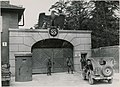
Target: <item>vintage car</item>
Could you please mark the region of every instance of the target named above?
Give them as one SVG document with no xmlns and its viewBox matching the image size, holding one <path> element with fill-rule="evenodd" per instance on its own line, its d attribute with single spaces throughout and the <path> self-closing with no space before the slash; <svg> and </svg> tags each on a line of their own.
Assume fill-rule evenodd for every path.
<svg viewBox="0 0 120 87">
<path fill-rule="evenodd" d="M 3 64 L 2 67 L 2 86 L 9 86 L 10 85 L 11 73 L 9 70 L 10 66 L 9 64 Z"/>
<path fill-rule="evenodd" d="M 98 57 L 100 58 L 89 58 L 90 61 L 91 59 L 91 63 L 93 67 L 93 70 L 87 70 L 87 72 L 84 66 L 84 69 L 82 71 L 82 76 L 84 80 L 88 80 L 89 81 L 89 85 L 90 83 L 91 85 L 95 83 L 95 81 L 106 80 L 109 82 L 107 83 L 112 83 L 113 79 L 113 71 L 114 73 L 113 69 L 114 63 L 114 58 L 110 57 L 100 57 L 102 58 Z"/>
</svg>

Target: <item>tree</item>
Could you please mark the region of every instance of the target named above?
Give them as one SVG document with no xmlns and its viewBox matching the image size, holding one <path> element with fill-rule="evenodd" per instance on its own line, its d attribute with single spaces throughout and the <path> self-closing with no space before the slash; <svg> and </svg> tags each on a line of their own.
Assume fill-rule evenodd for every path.
<svg viewBox="0 0 120 87">
<path fill-rule="evenodd" d="M 72 26 L 70 27 L 74 29 L 75 27 L 75 30 L 86 30 L 87 29 L 86 24 L 87 24 L 89 19 L 90 19 L 91 15 L 90 13 L 91 11 L 94 7 L 93 8 L 93 3 L 91 3 L 83 1 L 73 1 L 70 7 L 68 7 L 67 11 L 69 11 L 70 16 L 67 18 L 71 20 L 68 20 L 68 24 L 70 22 L 75 25 L 72 27 Z"/>
<path fill-rule="evenodd" d="M 118 11 L 119 13 L 119 1 L 107 1 L 109 0 L 103 1 L 92 1 L 86 2 L 85 0 L 77 1 L 73 1 L 67 0 L 65 3 L 64 0 L 62 0 L 55 3 L 55 4 L 51 6 L 50 10 L 55 11 L 58 15 L 63 14 L 67 17 L 65 17 L 64 29 L 67 30 L 91 30 L 92 32 L 92 48 L 96 48 L 106 46 L 118 45 L 119 43 L 119 31 L 118 33 L 119 27 L 119 18 L 116 14 Z"/>
<path fill-rule="evenodd" d="M 92 17 L 89 21 L 89 25 L 88 23 L 89 28 L 92 28 L 89 30 L 92 30 L 92 47 L 95 48 L 105 46 L 118 45 L 119 43 L 119 37 L 118 33 L 119 27 L 119 19 L 117 15 L 116 16 L 115 11 L 119 10 L 119 1 L 91 1 L 94 2 L 95 8 L 95 9 L 91 11 Z M 94 27 L 93 25 L 94 23 Z"/>
<path fill-rule="evenodd" d="M 59 11 L 58 12 L 67 14 L 66 15 L 66 17 L 65 28 L 63 29 L 74 30 L 72 29 L 79 30 L 92 30 L 92 47 L 95 48 L 101 47 L 104 46 L 118 45 L 119 43 L 119 37 L 118 33 L 119 27 L 119 17 L 115 14 L 118 10 L 119 12 L 119 1 L 107 1 L 109 0 L 103 1 L 92 1 L 86 2 L 83 0 L 79 1 L 72 1 L 70 5 L 68 7 L 65 2 L 63 3 L 58 3 L 57 2 L 58 7 L 56 6 L 55 8 L 57 9 L 59 7 L 59 10 L 61 7 L 61 10 Z M 53 7 L 52 10 L 54 7 L 54 5 Z M 59 4 L 61 5 L 58 5 Z M 62 5 L 63 4 L 63 7 Z"/>
<path fill-rule="evenodd" d="M 56 13 L 60 14 L 64 14 L 66 8 L 68 3 L 70 2 L 68 1 L 64 2 L 64 0 L 60 0 L 58 1 L 53 5 L 50 7 L 49 11 L 55 9 L 53 10 L 57 12 Z"/>
<path fill-rule="evenodd" d="M 93 7 L 91 6 L 93 6 L 92 3 L 87 2 L 83 0 L 79 1 L 69 1 L 69 0 L 65 2 L 64 1 L 60 1 L 59 3 L 59 1 L 57 2 L 53 5 L 52 5 L 50 9 L 53 10 L 57 10 L 55 11 L 59 13 L 57 14 L 61 14 L 62 13 L 66 15 L 65 21 L 66 19 L 65 24 L 65 28 L 63 29 L 67 30 L 66 29 L 70 30 L 74 29 L 75 30 L 79 30 L 87 28 L 85 26 L 85 25 L 90 16 L 90 11 L 91 11 Z"/>
</svg>

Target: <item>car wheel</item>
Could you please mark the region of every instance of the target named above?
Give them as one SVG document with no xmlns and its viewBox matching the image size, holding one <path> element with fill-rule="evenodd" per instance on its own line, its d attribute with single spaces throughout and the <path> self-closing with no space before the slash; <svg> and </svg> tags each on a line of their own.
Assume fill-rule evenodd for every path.
<svg viewBox="0 0 120 87">
<path fill-rule="evenodd" d="M 89 84 L 92 85 L 94 84 L 94 79 L 90 77 L 92 76 L 89 76 L 89 77 Z"/>
<path fill-rule="evenodd" d="M 109 83 L 111 84 L 113 81 L 113 79 L 109 79 L 108 82 Z"/>
<path fill-rule="evenodd" d="M 106 67 L 103 67 L 102 71 L 103 75 L 108 77 L 109 76 L 113 75 L 113 71 L 112 67 L 108 66 L 104 66 Z"/>
</svg>

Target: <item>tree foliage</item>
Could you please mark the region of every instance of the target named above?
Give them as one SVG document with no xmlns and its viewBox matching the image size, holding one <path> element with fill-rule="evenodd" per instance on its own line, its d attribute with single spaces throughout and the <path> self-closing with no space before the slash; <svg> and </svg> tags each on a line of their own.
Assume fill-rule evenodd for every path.
<svg viewBox="0 0 120 87">
<path fill-rule="evenodd" d="M 90 11 L 95 7 L 91 7 L 93 6 L 92 4 L 94 3 L 90 3 L 83 1 L 69 1 L 69 0 L 65 2 L 64 1 L 60 1 L 59 3 L 59 1 L 55 3 L 55 4 L 51 6 L 50 10 L 54 10 L 55 11 L 59 14 L 61 14 L 61 13 L 65 15 L 66 15 L 65 24 L 65 28 L 63 29 L 67 30 L 65 29 L 69 30 L 73 30 L 72 29 L 76 30 L 80 30 L 84 28 L 86 27 L 84 27 L 86 23 L 90 16 Z"/>
<path fill-rule="evenodd" d="M 82 1 L 74 1 L 70 4 L 72 5 L 66 8 L 67 17 L 66 18 L 67 23 L 66 21 L 67 24 L 65 29 L 70 29 L 79 30 L 87 28 L 85 26 L 87 22 L 87 21 L 90 17 L 91 16 L 90 13 L 89 13 L 92 7 L 92 5 L 90 8 L 90 3 L 89 3 Z"/>
<path fill-rule="evenodd" d="M 65 2 L 63 1 L 65 0 L 61 1 L 63 0 L 56 2 L 55 4 L 50 7 L 49 12 L 52 8 L 53 11 L 53 8 L 55 12 L 56 10 L 56 13 L 61 14 L 59 13 L 64 13 L 68 3 L 69 3 L 69 1 Z"/>
<path fill-rule="evenodd" d="M 119 44 L 119 32 L 118 34 L 119 26 L 119 19 L 117 15 L 116 16 L 115 11 L 119 10 L 119 1 L 93 1 L 95 6 L 95 9 L 91 11 L 91 15 L 93 16 L 89 21 L 89 25 L 88 23 L 89 28 L 91 28 L 90 30 L 94 31 L 92 33 L 92 44 L 93 48 L 106 46 L 117 45 Z"/>
<path fill-rule="evenodd" d="M 92 47 L 95 48 L 106 46 L 117 45 L 119 44 L 119 32 L 118 34 L 119 26 L 119 19 L 118 15 L 115 14 L 118 12 L 119 12 L 119 1 L 107 1 L 109 0 L 103 1 L 91 1 L 87 2 L 83 0 L 79 1 L 74 1 L 70 2 L 69 0 L 67 2 L 61 1 L 63 2 L 57 2 L 49 9 L 53 10 L 53 9 L 59 13 L 57 14 L 61 14 L 62 13 L 66 15 L 65 21 L 65 25 L 64 29 L 73 30 L 92 30 Z"/>
</svg>

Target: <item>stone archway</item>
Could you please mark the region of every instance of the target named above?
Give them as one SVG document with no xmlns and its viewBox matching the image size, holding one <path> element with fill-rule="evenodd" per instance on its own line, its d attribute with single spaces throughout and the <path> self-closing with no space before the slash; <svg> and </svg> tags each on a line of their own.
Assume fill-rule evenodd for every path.
<svg viewBox="0 0 120 87">
<path fill-rule="evenodd" d="M 59 30 L 59 34 L 55 37 L 50 36 L 48 32 L 48 30 L 44 29 L 45 30 L 41 29 L 34 29 L 36 30 L 30 29 L 9 29 L 9 55 L 10 63 L 11 67 L 10 70 L 14 76 L 15 74 L 15 58 L 14 54 L 25 53 L 31 53 L 31 47 L 36 43 L 39 41 L 52 38 L 57 39 L 61 39 L 69 42 L 74 46 L 73 48 L 73 52 L 74 66 L 74 70 L 79 72 L 81 68 L 80 65 L 80 61 L 79 61 L 81 57 L 81 53 L 87 53 L 87 57 L 90 57 L 91 55 L 91 31 L 77 30 L 78 31 L 74 30 Z"/>
<path fill-rule="evenodd" d="M 53 64 L 52 65 L 52 72 L 63 72 L 67 71 L 66 60 L 67 57 L 70 57 L 73 62 L 73 45 L 69 42 L 65 40 L 52 38 L 51 39 L 47 39 L 39 41 L 33 45 L 31 49 L 33 62 L 33 73 L 46 73 L 46 63 L 49 57 L 51 59 Z"/>
</svg>

